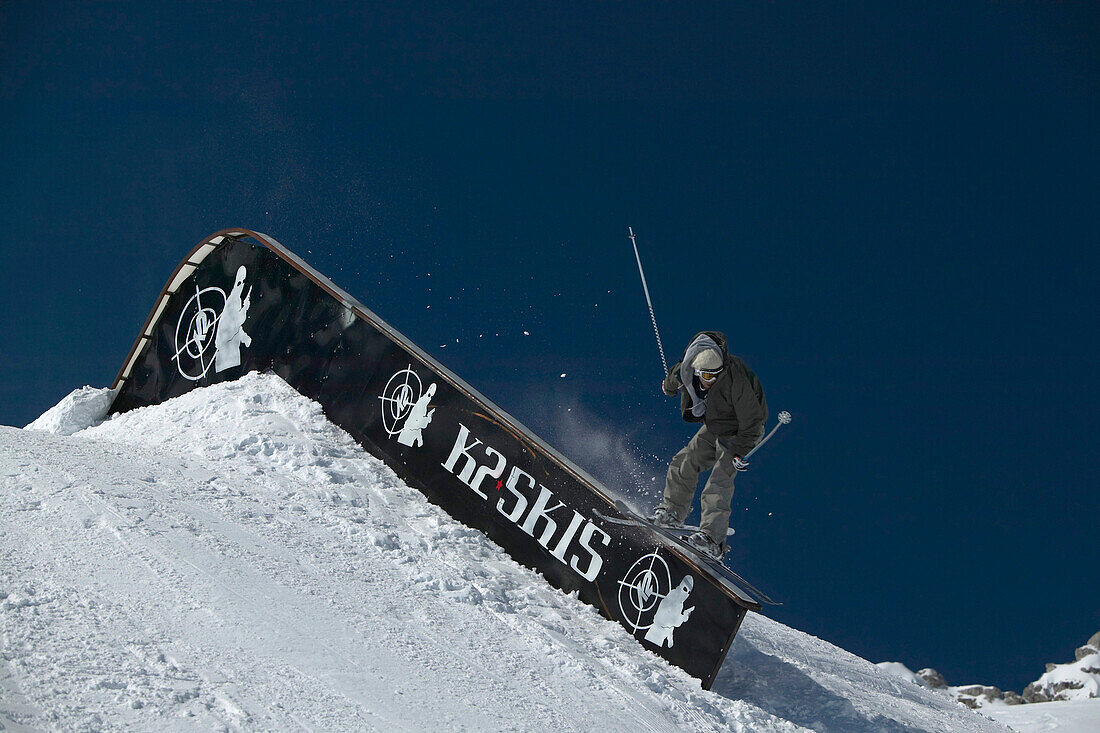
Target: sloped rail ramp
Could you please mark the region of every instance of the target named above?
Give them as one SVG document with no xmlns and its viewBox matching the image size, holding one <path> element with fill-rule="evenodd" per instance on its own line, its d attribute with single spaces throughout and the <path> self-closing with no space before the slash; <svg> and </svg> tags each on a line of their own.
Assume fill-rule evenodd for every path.
<svg viewBox="0 0 1100 733">
<path fill-rule="evenodd" d="M 760 611 L 760 602 L 747 590 L 705 568 L 672 543 L 645 529 L 606 522 L 595 513 L 622 517 L 606 488 L 270 236 L 243 229 L 217 231 L 197 245 L 175 270 L 158 298 L 113 385 L 116 391 L 112 414 L 162 402 L 200 386 L 237 378 L 250 371 L 271 371 L 322 406 L 328 418 L 453 517 L 493 538 L 513 559 L 540 572 L 552 585 L 587 602 L 628 629 L 641 644 L 711 686 L 747 611 Z"/>
</svg>

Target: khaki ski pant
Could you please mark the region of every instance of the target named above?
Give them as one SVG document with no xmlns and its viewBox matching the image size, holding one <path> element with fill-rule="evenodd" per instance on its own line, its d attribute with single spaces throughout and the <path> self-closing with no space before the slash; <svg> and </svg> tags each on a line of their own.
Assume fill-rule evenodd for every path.
<svg viewBox="0 0 1100 733">
<path fill-rule="evenodd" d="M 713 468 L 701 495 L 701 527 L 716 543 L 725 544 L 731 509 L 736 471 L 733 465 L 733 453 L 704 424 L 684 449 L 673 457 L 668 470 L 662 506 L 670 510 L 677 520 L 683 521 L 689 513 L 697 486 L 700 473 Z"/>
</svg>

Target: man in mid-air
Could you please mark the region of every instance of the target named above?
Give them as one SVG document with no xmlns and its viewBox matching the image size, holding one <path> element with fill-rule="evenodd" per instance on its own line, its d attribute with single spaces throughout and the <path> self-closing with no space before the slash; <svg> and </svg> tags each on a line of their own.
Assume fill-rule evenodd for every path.
<svg viewBox="0 0 1100 733">
<path fill-rule="evenodd" d="M 747 469 L 748 465 L 743 459 L 762 439 L 768 414 L 766 399 L 759 379 L 740 358 L 729 354 L 725 335 L 715 331 L 705 331 L 696 335 L 687 348 L 681 361 L 672 367 L 661 387 L 667 396 L 681 395 L 681 415 L 686 422 L 703 423 L 689 443 L 671 459 L 662 500 L 650 517 L 655 524 L 667 526 L 681 525 L 689 512 L 701 471 L 712 470 L 702 491 L 700 530 L 686 538 L 689 544 L 719 560 L 724 556 L 736 473 Z"/>
</svg>

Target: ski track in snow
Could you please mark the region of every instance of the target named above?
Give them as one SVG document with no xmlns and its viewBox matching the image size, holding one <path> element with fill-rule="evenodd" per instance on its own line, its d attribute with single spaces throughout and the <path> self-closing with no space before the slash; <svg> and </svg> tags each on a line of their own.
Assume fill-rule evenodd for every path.
<svg viewBox="0 0 1100 733">
<path fill-rule="evenodd" d="M 4 639 L 0 667 L 0 729 L 39 729 L 456 730 L 1002 731 L 1006 729 L 936 694 L 892 677 L 863 659 L 755 614 L 749 614 L 712 692 L 639 645 L 626 630 L 509 559 L 486 536 L 454 521 L 324 418 L 321 409 L 274 376 L 254 374 L 115 418 L 69 437 L 0 427 L 0 621 Z"/>
</svg>

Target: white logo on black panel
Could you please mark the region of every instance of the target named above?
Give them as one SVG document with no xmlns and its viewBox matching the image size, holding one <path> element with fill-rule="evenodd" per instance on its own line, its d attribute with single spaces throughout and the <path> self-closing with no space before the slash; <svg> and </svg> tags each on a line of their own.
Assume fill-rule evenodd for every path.
<svg viewBox="0 0 1100 733">
<path fill-rule="evenodd" d="M 411 365 L 407 368 L 399 371 L 390 378 L 381 396 L 383 425 L 389 437 L 396 437 L 400 444 L 411 447 L 419 447 L 423 445 L 423 431 L 431 422 L 435 409 L 428 409 L 430 401 L 436 391 L 437 385 L 433 383 L 425 389 L 418 375 L 411 369 Z"/>
<path fill-rule="evenodd" d="M 195 293 L 186 304 L 180 316 L 175 334 L 175 353 L 173 357 L 181 376 L 193 381 L 201 380 L 213 366 L 215 373 L 241 365 L 241 347 L 251 346 L 251 338 L 243 329 L 250 303 L 251 288 L 242 295 L 247 273 L 246 266 L 238 267 L 233 287 L 228 295 L 219 287 L 195 288 Z"/>
<path fill-rule="evenodd" d="M 619 583 L 618 601 L 624 622 L 636 632 L 646 630 L 645 640 L 660 647 L 673 647 L 673 631 L 689 619 L 694 607 L 683 608 L 694 584 L 693 576 L 685 575 L 677 586 L 672 587 L 671 575 L 667 563 L 655 551 L 638 559 Z"/>
</svg>

